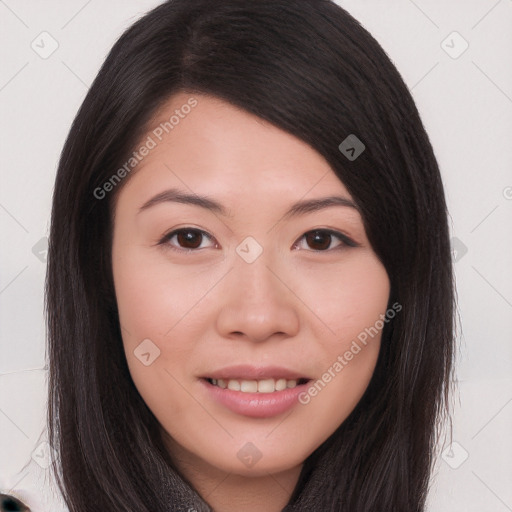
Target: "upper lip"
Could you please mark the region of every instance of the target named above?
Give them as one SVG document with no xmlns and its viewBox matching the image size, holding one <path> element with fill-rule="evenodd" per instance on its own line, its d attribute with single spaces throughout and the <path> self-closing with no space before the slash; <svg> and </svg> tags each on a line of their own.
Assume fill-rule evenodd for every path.
<svg viewBox="0 0 512 512">
<path fill-rule="evenodd" d="M 237 365 L 222 368 L 211 372 L 203 376 L 203 378 L 230 380 L 230 379 L 247 380 L 278 379 L 283 378 L 289 380 L 307 379 L 310 380 L 308 376 L 300 372 L 282 367 L 274 366 Z"/>
</svg>

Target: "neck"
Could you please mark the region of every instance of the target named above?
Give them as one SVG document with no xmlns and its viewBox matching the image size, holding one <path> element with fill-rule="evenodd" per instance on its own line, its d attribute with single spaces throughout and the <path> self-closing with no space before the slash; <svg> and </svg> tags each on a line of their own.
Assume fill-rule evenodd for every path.
<svg viewBox="0 0 512 512">
<path fill-rule="evenodd" d="M 182 474 L 215 512 L 238 512 L 242 510 L 246 512 L 280 512 L 288 503 L 298 481 L 303 464 L 274 474 L 268 473 L 256 476 L 249 476 L 226 472 L 209 464 L 204 460 L 189 452 L 167 437 L 166 442 L 174 462 Z"/>
</svg>

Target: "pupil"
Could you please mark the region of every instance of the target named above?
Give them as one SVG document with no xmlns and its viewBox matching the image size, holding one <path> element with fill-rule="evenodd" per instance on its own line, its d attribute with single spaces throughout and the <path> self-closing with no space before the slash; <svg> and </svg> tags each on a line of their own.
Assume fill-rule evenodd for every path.
<svg viewBox="0 0 512 512">
<path fill-rule="evenodd" d="M 307 237 L 308 244 L 311 245 L 317 243 L 320 239 L 320 247 L 313 248 L 318 250 L 327 249 L 330 244 L 330 234 L 325 234 L 319 231 L 313 231 L 308 234 Z M 322 237 L 324 242 L 322 244 Z"/>
<path fill-rule="evenodd" d="M 180 245 L 184 245 L 188 248 L 196 248 L 200 246 L 201 242 L 201 233 L 195 232 L 190 230 L 188 231 L 183 231 L 177 234 L 178 240 Z M 192 247 L 188 246 L 191 242 Z"/>
</svg>

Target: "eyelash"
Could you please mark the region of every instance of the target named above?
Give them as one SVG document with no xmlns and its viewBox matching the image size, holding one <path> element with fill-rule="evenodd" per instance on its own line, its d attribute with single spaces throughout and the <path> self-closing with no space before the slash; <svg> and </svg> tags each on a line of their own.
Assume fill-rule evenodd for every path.
<svg viewBox="0 0 512 512">
<path fill-rule="evenodd" d="M 202 235 L 212 241 L 213 237 L 201 229 L 189 227 L 185 227 L 174 230 L 164 235 L 157 245 L 163 245 L 171 250 L 182 253 L 187 253 L 196 252 L 202 248 L 196 248 L 192 249 L 188 248 L 179 248 L 174 246 L 169 243 L 172 238 L 180 233 L 194 232 L 194 233 Z M 307 235 L 311 233 L 319 233 L 337 238 L 342 243 L 335 248 L 322 250 L 309 249 L 310 252 L 330 252 L 336 250 L 340 250 L 346 247 L 356 247 L 360 245 L 342 233 L 329 229 L 315 229 L 307 232 L 302 235 L 299 240 L 302 240 Z M 297 245 L 297 241 L 293 246 Z"/>
</svg>

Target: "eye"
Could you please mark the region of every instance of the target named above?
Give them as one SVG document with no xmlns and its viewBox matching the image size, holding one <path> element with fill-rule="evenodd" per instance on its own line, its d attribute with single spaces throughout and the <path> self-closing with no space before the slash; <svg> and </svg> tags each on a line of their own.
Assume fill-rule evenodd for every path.
<svg viewBox="0 0 512 512">
<path fill-rule="evenodd" d="M 189 252 L 198 249 L 206 248 L 202 244 L 205 239 L 213 241 L 213 238 L 206 232 L 199 229 L 186 227 L 174 230 L 167 234 L 160 240 L 159 244 L 164 245 L 175 251 Z"/>
<path fill-rule="evenodd" d="M 172 250 L 184 252 L 191 252 L 195 250 L 207 248 L 204 244 L 205 240 L 212 242 L 216 245 L 213 237 L 206 232 L 197 228 L 187 227 L 174 230 L 167 234 L 159 241 L 158 245 L 164 245 Z M 346 246 L 355 247 L 359 245 L 351 239 L 342 233 L 333 230 L 325 229 L 316 229 L 306 233 L 301 237 L 300 241 L 304 240 L 311 249 L 316 252 L 328 252 L 326 251 L 341 249 Z M 294 246 L 304 250 L 297 241 Z M 333 246 L 337 239 L 338 243 Z"/>
<path fill-rule="evenodd" d="M 337 231 L 325 229 L 315 229 L 304 234 L 300 240 L 304 240 L 315 252 L 325 252 L 331 250 L 336 250 L 341 249 L 346 246 L 355 247 L 359 245 L 347 236 Z M 338 244 L 333 246 L 333 240 L 335 243 L 337 238 Z M 299 247 L 300 249 L 304 249 L 304 247 Z M 295 246 L 299 245 L 297 242 Z"/>
</svg>

